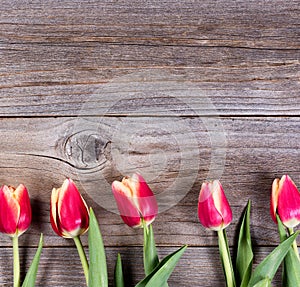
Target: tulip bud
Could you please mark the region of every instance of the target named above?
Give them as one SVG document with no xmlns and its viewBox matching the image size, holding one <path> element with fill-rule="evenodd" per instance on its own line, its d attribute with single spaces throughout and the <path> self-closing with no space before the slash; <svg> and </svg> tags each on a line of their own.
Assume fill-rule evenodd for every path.
<svg viewBox="0 0 300 287">
<path fill-rule="evenodd" d="M 54 231 L 60 236 L 67 238 L 73 238 L 78 236 L 84 233 L 88 230 L 89 224 L 89 211 L 87 206 L 84 200 L 80 194 L 74 182 L 70 179 L 66 179 L 61 187 L 57 189 L 53 188 L 51 196 L 50 217 L 51 224 Z"/>
<path fill-rule="evenodd" d="M 131 227 L 142 227 L 145 225 L 147 226 L 153 222 L 158 212 L 158 206 L 154 195 L 142 176 L 136 173 L 131 177 L 124 177 L 121 182 L 115 180 L 112 184 L 112 191 L 116 201 L 121 217 L 126 224 Z"/>
<path fill-rule="evenodd" d="M 289 228 L 293 228 L 300 223 L 300 194 L 295 184 L 288 175 L 284 175 L 281 179 L 275 179 L 272 184 L 271 203 L 270 209 L 272 218 L 277 224 L 276 215 L 277 214 L 284 225 Z"/>
<path fill-rule="evenodd" d="M 0 190 L 0 232 L 4 233 L 12 237 L 16 235 L 19 236 L 23 233 L 29 228 L 31 221 L 32 216 L 31 209 L 30 200 L 28 192 L 24 185 L 20 184 L 16 189 L 13 187 L 4 185 Z"/>
<path fill-rule="evenodd" d="M 221 230 L 225 228 L 231 223 L 232 219 L 232 213 L 231 209 L 224 192 L 223 188 L 218 180 L 215 180 L 211 182 L 204 182 L 202 185 L 199 196 L 198 207 L 198 215 L 200 223 L 205 227 L 213 230 L 217 231 Z"/>
</svg>

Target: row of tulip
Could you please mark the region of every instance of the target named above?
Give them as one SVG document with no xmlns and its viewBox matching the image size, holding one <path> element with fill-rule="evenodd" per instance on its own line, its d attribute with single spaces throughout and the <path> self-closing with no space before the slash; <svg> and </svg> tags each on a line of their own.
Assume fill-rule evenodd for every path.
<svg viewBox="0 0 300 287">
<path fill-rule="evenodd" d="M 212 230 L 217 231 L 218 235 L 221 259 L 227 286 L 232 287 L 238 286 L 243 287 L 266 287 L 271 286 L 271 282 L 280 264 L 283 260 L 283 267 L 282 286 L 287 287 L 293 287 L 300 286 L 300 262 L 296 239 L 298 232 L 294 233 L 294 229 L 300 222 L 300 194 L 295 184 L 287 174 L 280 179 L 273 180 L 270 204 L 270 209 L 271 217 L 278 226 L 279 235 L 282 243 L 258 265 L 256 269 L 252 272 L 253 255 L 250 230 L 250 200 L 248 203 L 241 225 L 237 249 L 235 269 L 234 270 L 229 250 L 225 228 L 232 222 L 232 211 L 221 185 L 219 181 L 207 182 L 203 183 L 200 192 L 198 204 L 198 217 L 203 226 Z"/>
<path fill-rule="evenodd" d="M 285 175 L 280 179 L 275 179 L 272 188 L 270 209 L 272 218 L 278 225 L 281 243 L 252 271 L 253 257 L 250 229 L 250 201 L 248 204 L 244 214 L 240 230 L 236 258 L 236 268 L 233 267 L 225 229 L 232 221 L 232 212 L 230 206 L 220 182 L 216 180 L 203 183 L 200 191 L 198 203 L 198 215 L 200 223 L 206 228 L 216 231 L 218 235 L 220 255 L 227 286 L 232 287 L 238 286 L 247 287 L 271 286 L 271 282 L 279 266 L 283 260 L 283 286 L 291 287 L 300 286 L 300 263 L 296 240 L 298 232 L 294 232 L 294 228 L 300 223 L 300 194 L 296 186 L 289 176 Z M 66 179 L 60 188 L 54 188 L 51 195 L 50 214 L 50 220 L 53 230 L 61 237 L 74 239 L 83 268 L 87 286 L 92 287 L 108 286 L 105 252 L 100 230 L 94 213 L 88 206 L 71 179 Z M 144 229 L 143 256 L 145 277 L 135 287 L 148 286 L 146 287 L 168 286 L 167 281 L 175 266 L 187 247 L 183 246 L 171 254 L 160 260 L 157 254 L 152 225 L 158 211 L 158 207 L 155 196 L 144 179 L 140 174 L 135 174 L 131 177 L 126 177 L 121 181 L 113 181 L 112 189 L 122 220 L 129 226 L 135 228 L 139 227 Z M 25 186 L 21 184 L 16 188 L 9 186 L 3 186 L 0 190 L 0 231 L 12 237 L 14 260 L 14 287 L 20 287 L 20 267 L 18 247 L 18 237 L 29 228 L 32 215 L 29 195 Z M 35 256 L 23 282 L 22 287 L 34 286 L 43 243 L 43 236 L 42 236 Z M 116 287 L 124 287 L 121 256 L 117 256 L 114 283 Z M 89 229 L 89 262 L 79 237 Z"/>
</svg>

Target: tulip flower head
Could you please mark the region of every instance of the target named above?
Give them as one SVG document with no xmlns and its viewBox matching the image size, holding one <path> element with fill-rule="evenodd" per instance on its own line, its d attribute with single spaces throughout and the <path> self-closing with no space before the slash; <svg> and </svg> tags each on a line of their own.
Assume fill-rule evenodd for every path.
<svg viewBox="0 0 300 287">
<path fill-rule="evenodd" d="M 121 217 L 126 224 L 131 227 L 142 227 L 145 225 L 147 226 L 153 222 L 158 212 L 158 207 L 157 202 L 153 193 L 142 176 L 136 173 L 131 177 L 124 177 L 121 182 L 119 181 L 114 181 L 112 184 L 112 191 L 116 201 Z"/>
<path fill-rule="evenodd" d="M 50 212 L 50 219 L 53 230 L 60 236 L 67 238 L 73 238 L 83 234 L 88 230 L 89 224 L 89 211 L 87 206 L 84 200 L 80 194 L 74 182 L 70 179 L 66 179 L 61 187 L 57 189 L 52 189 Z"/>
<path fill-rule="evenodd" d="M 223 188 L 218 180 L 215 180 L 211 182 L 204 182 L 202 185 L 199 196 L 198 205 L 198 215 L 200 223 L 205 227 L 212 230 L 218 231 L 223 229 L 227 227 L 231 223 L 232 219 L 232 213 L 231 209 L 224 192 Z"/>
<path fill-rule="evenodd" d="M 25 186 L 21 184 L 16 188 L 9 186 L 4 185 L 4 186 L 0 188 L 0 232 L 4 233 L 12 237 L 19 236 L 26 231 L 29 227 L 31 222 L 32 216 L 29 194 Z"/>
<path fill-rule="evenodd" d="M 300 194 L 295 184 L 292 180 L 288 175 L 284 175 L 281 179 L 275 179 L 272 184 L 271 203 L 270 209 L 272 218 L 277 224 L 276 215 L 277 214 L 284 225 L 289 228 L 293 228 L 300 223 Z"/>
</svg>

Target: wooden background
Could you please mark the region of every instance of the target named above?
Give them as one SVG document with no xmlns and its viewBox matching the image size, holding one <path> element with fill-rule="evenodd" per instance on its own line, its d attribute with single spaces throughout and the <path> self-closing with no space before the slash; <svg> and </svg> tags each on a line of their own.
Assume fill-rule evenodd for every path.
<svg viewBox="0 0 300 287">
<path fill-rule="evenodd" d="M 49 224 L 49 200 L 52 188 L 60 186 L 66 177 L 73 178 L 89 205 L 93 207 L 98 218 L 106 247 L 111 284 L 115 258 L 118 252 L 122 253 L 127 286 L 132 286 L 142 278 L 142 232 L 125 226 L 111 204 L 108 187 L 114 179 L 121 179 L 125 173 L 140 171 L 161 200 L 161 211 L 154 223 L 154 230 L 161 257 L 184 244 L 190 245 L 169 280 L 170 286 L 224 286 L 215 233 L 201 228 L 197 216 L 197 198 L 202 181 L 211 176 L 219 176 L 233 209 L 235 219 L 228 229 L 229 245 L 235 246 L 240 216 L 248 199 L 252 200 L 252 232 L 256 264 L 279 243 L 276 228 L 269 215 L 269 198 L 272 179 L 288 173 L 300 187 L 300 81 L 300 1 L 214 1 L 210 0 L 196 1 L 130 1 L 126 0 L 88 1 L 69 0 L 25 1 L 2 0 L 0 8 L 0 183 L 14 185 L 24 183 L 28 188 L 32 199 L 33 221 L 29 230 L 20 238 L 23 273 L 31 260 L 41 232 L 45 234 L 45 243 L 36 286 L 86 286 L 74 242 L 56 236 Z M 1 234 L 0 271 L 0 286 L 12 286 L 12 252 L 10 239 Z M 279 275 L 273 285 L 280 286 Z"/>
</svg>

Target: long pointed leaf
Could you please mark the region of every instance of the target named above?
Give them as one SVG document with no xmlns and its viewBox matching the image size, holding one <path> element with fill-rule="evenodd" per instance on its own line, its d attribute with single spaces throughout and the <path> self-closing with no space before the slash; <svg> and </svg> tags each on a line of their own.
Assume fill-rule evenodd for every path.
<svg viewBox="0 0 300 287">
<path fill-rule="evenodd" d="M 107 287 L 108 285 L 107 271 L 106 260 L 105 252 L 102 238 L 98 223 L 94 213 L 92 209 L 90 209 L 90 223 L 88 236 L 89 252 L 90 259 L 89 272 L 89 280 L 88 287 Z"/>
<path fill-rule="evenodd" d="M 250 215 L 251 203 L 249 199 L 246 210 L 244 214 L 239 234 L 238 246 L 236 262 L 236 266 L 240 283 L 240 287 L 246 287 L 248 284 L 252 273 L 253 255 L 250 230 Z"/>
<path fill-rule="evenodd" d="M 291 246 L 290 249 L 287 254 L 284 260 L 284 271 L 283 286 L 287 287 L 291 287 L 300 286 L 300 262 L 293 250 Z"/>
<path fill-rule="evenodd" d="M 121 256 L 119 253 L 118 255 L 115 268 L 114 277 L 114 286 L 117 287 L 124 287 L 124 280 L 122 266 Z"/>
<path fill-rule="evenodd" d="M 151 273 L 136 285 L 135 287 L 154 287 L 163 286 L 167 281 L 169 277 L 173 271 L 178 261 L 184 252 L 187 247 L 186 245 L 181 247 L 181 248 L 169 255 L 164 258 Z"/>
<path fill-rule="evenodd" d="M 286 230 L 278 215 L 276 216 L 278 225 L 277 225 L 280 238 L 281 243 L 282 242 L 286 239 L 287 239 L 288 236 L 287 235 Z"/>
<path fill-rule="evenodd" d="M 30 267 L 23 282 L 22 287 L 34 287 L 35 285 L 36 278 L 41 254 L 43 245 L 43 234 L 41 234 L 38 247 L 35 255 L 32 262 Z"/>
<path fill-rule="evenodd" d="M 294 251 L 292 247 L 291 246 L 287 254 L 284 259 L 283 266 L 283 282 L 283 286 L 288 287 L 300 286 L 300 262 Z M 279 217 L 278 215 L 277 217 L 278 225 L 278 229 L 280 237 L 281 242 L 283 242 L 287 237 L 287 235 L 286 230 Z"/>
<path fill-rule="evenodd" d="M 248 287 L 252 287 L 257 283 L 267 278 L 271 279 L 272 280 L 279 266 L 283 260 L 289 250 L 294 239 L 298 236 L 299 232 L 297 232 L 288 238 L 273 250 L 256 268 L 253 273 L 249 282 Z"/>
<path fill-rule="evenodd" d="M 255 284 L 253 287 L 271 287 L 271 280 L 268 278 L 266 278 L 262 280 Z"/>
</svg>

